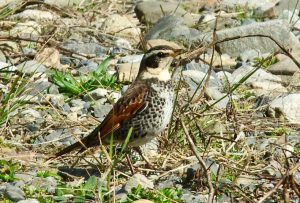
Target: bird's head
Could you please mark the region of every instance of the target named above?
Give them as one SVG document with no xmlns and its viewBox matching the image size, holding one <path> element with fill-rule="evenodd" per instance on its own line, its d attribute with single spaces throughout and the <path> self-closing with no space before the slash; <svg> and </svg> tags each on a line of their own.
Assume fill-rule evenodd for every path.
<svg viewBox="0 0 300 203">
<path fill-rule="evenodd" d="M 156 46 L 148 50 L 145 54 L 141 62 L 140 68 L 139 70 L 138 77 L 141 79 L 157 79 L 160 81 L 168 82 L 167 81 L 171 80 L 171 74 L 169 69 L 174 58 L 178 53 L 182 49 L 176 49 L 166 45 L 161 45 L 163 46 Z"/>
</svg>

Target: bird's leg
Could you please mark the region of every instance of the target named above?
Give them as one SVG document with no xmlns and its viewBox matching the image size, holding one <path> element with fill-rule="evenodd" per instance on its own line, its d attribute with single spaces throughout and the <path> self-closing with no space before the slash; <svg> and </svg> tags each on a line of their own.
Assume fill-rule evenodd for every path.
<svg viewBox="0 0 300 203">
<path fill-rule="evenodd" d="M 135 173 L 134 168 L 132 164 L 131 160 L 127 152 L 125 155 L 125 156 L 129 166 L 130 170 L 133 176 Z"/>
<path fill-rule="evenodd" d="M 154 169 L 155 169 L 155 168 L 151 162 L 149 160 L 143 153 L 140 147 L 134 147 L 133 149 L 139 154 L 146 163 L 149 168 Z"/>
</svg>

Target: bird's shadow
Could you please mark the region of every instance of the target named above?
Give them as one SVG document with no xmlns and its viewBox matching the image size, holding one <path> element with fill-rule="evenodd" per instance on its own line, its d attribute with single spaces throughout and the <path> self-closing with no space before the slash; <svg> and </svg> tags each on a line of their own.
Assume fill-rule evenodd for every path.
<svg viewBox="0 0 300 203">
<path fill-rule="evenodd" d="M 63 167 L 58 167 L 58 175 L 59 175 L 65 179 L 69 180 L 73 180 L 77 178 L 82 178 L 87 179 L 91 176 L 95 176 L 100 177 L 101 175 L 100 171 L 96 168 L 88 167 L 77 168 L 73 167 L 61 166 Z"/>
</svg>

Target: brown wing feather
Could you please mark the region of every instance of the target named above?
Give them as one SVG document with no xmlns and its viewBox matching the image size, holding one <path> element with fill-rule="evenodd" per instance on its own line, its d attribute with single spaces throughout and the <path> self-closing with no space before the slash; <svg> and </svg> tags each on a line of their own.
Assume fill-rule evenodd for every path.
<svg viewBox="0 0 300 203">
<path fill-rule="evenodd" d="M 119 128 L 121 123 L 133 117 L 138 111 L 142 110 L 145 106 L 145 98 L 148 92 L 148 89 L 146 85 L 140 82 L 136 82 L 136 83 L 132 85 L 124 95 L 120 98 L 106 117 L 100 125 L 92 131 L 89 135 L 84 138 L 79 142 L 79 141 L 69 146 L 55 154 L 55 158 L 72 151 L 77 148 L 83 147 L 80 151 L 85 151 L 85 149 L 91 147 L 99 145 L 99 135 L 101 140 L 102 140 L 108 135 Z M 83 143 L 85 147 L 82 146 Z"/>
</svg>

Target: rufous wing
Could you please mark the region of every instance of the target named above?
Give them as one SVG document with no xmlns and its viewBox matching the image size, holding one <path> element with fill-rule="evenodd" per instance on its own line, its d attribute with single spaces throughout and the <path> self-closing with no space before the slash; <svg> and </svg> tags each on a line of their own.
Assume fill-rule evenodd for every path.
<svg viewBox="0 0 300 203">
<path fill-rule="evenodd" d="M 133 117 L 137 113 L 143 109 L 146 105 L 145 99 L 148 93 L 148 86 L 141 82 L 135 82 L 125 93 L 117 102 L 109 113 L 99 126 L 93 130 L 90 134 L 81 140 L 69 146 L 55 154 L 55 158 L 72 151 L 77 148 L 83 148 L 79 151 L 85 151 L 86 148 L 93 147 L 99 145 L 99 137 L 102 141 L 104 139 L 114 131 L 120 128 L 121 123 Z"/>
</svg>

